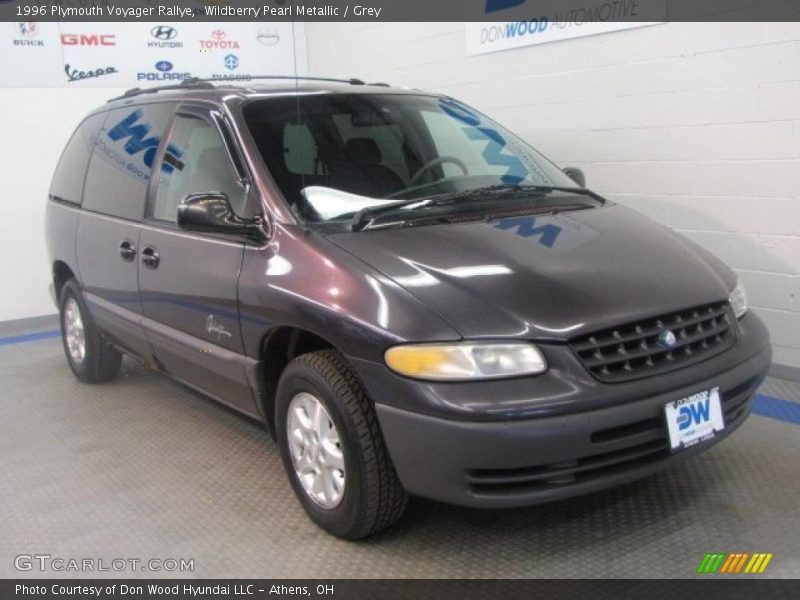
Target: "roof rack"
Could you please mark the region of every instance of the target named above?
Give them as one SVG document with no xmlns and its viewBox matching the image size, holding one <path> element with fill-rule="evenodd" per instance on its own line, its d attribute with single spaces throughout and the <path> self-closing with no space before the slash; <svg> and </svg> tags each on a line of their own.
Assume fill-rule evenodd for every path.
<svg viewBox="0 0 800 600">
<path fill-rule="evenodd" d="M 183 80 L 178 84 L 174 84 L 142 88 L 137 87 L 127 90 L 123 95 L 111 99 L 107 102 L 163 91 L 193 89 L 215 89 L 214 83 L 225 84 L 232 84 L 237 81 L 244 83 L 254 80 L 299 80 L 344 83 L 352 85 L 366 85 L 386 87 L 391 87 L 386 83 L 367 83 L 360 79 L 356 78 L 345 79 L 307 76 L 275 75 L 258 75 L 236 80 L 215 79 L 194 77 Z"/>
</svg>

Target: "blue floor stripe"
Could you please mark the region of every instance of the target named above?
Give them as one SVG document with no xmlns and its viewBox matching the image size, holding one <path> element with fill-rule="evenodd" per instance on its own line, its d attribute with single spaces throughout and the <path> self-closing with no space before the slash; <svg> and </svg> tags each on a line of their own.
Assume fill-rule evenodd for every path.
<svg viewBox="0 0 800 600">
<path fill-rule="evenodd" d="M 800 425 L 800 403 L 758 394 L 755 399 L 752 412 L 758 415 L 797 425 Z M 60 336 L 60 330 L 52 330 L 35 333 L 5 337 L 0 337 L 0 346 L 6 346 L 47 339 L 55 338 Z"/>
<path fill-rule="evenodd" d="M 762 395 L 756 396 L 753 408 L 753 413 L 770 418 L 790 423 L 796 425 L 800 425 L 800 403 Z"/>
<path fill-rule="evenodd" d="M 6 337 L 0 337 L 0 346 L 12 345 L 17 344 L 59 337 L 61 334 L 59 330 L 51 330 L 42 332 Z"/>
</svg>

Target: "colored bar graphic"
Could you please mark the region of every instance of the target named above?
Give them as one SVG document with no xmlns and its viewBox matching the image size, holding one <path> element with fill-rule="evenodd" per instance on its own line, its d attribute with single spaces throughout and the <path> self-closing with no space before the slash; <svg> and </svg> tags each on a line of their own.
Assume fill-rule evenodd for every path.
<svg viewBox="0 0 800 600">
<path fill-rule="evenodd" d="M 774 555 L 771 553 L 740 553 L 706 553 L 696 571 L 697 573 L 712 574 L 763 574 Z"/>
</svg>

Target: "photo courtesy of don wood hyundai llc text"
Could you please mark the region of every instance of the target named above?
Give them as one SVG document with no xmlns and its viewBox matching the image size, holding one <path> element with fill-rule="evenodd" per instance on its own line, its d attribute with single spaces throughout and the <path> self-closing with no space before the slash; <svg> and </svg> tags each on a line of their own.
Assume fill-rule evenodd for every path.
<svg viewBox="0 0 800 600">
<path fill-rule="evenodd" d="M 0 3 L 0 130 L 4 131 L 0 332 L 1 594 L 2 598 L 393 597 L 563 597 L 701 594 L 710 598 L 796 597 L 800 570 L 800 107 L 800 2 L 746 2 L 486 0 L 357 4 L 333 0 L 70 2 L 10 0 Z"/>
</svg>

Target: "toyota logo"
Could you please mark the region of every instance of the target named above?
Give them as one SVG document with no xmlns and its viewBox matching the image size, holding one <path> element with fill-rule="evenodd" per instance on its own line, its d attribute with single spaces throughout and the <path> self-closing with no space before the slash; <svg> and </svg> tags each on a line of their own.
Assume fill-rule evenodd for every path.
<svg viewBox="0 0 800 600">
<path fill-rule="evenodd" d="M 677 342 L 677 338 L 673 331 L 665 330 L 660 334 L 659 339 L 662 345 L 668 348 L 672 348 L 676 346 Z"/>
<path fill-rule="evenodd" d="M 176 29 L 170 26 L 164 26 L 162 25 L 151 28 L 151 36 L 157 39 L 162 40 L 171 40 L 177 37 L 178 33 Z"/>
<path fill-rule="evenodd" d="M 213 31 L 212 30 L 211 36 L 216 40 L 221 40 L 225 38 L 227 34 L 224 30 L 218 29 Z"/>
</svg>

